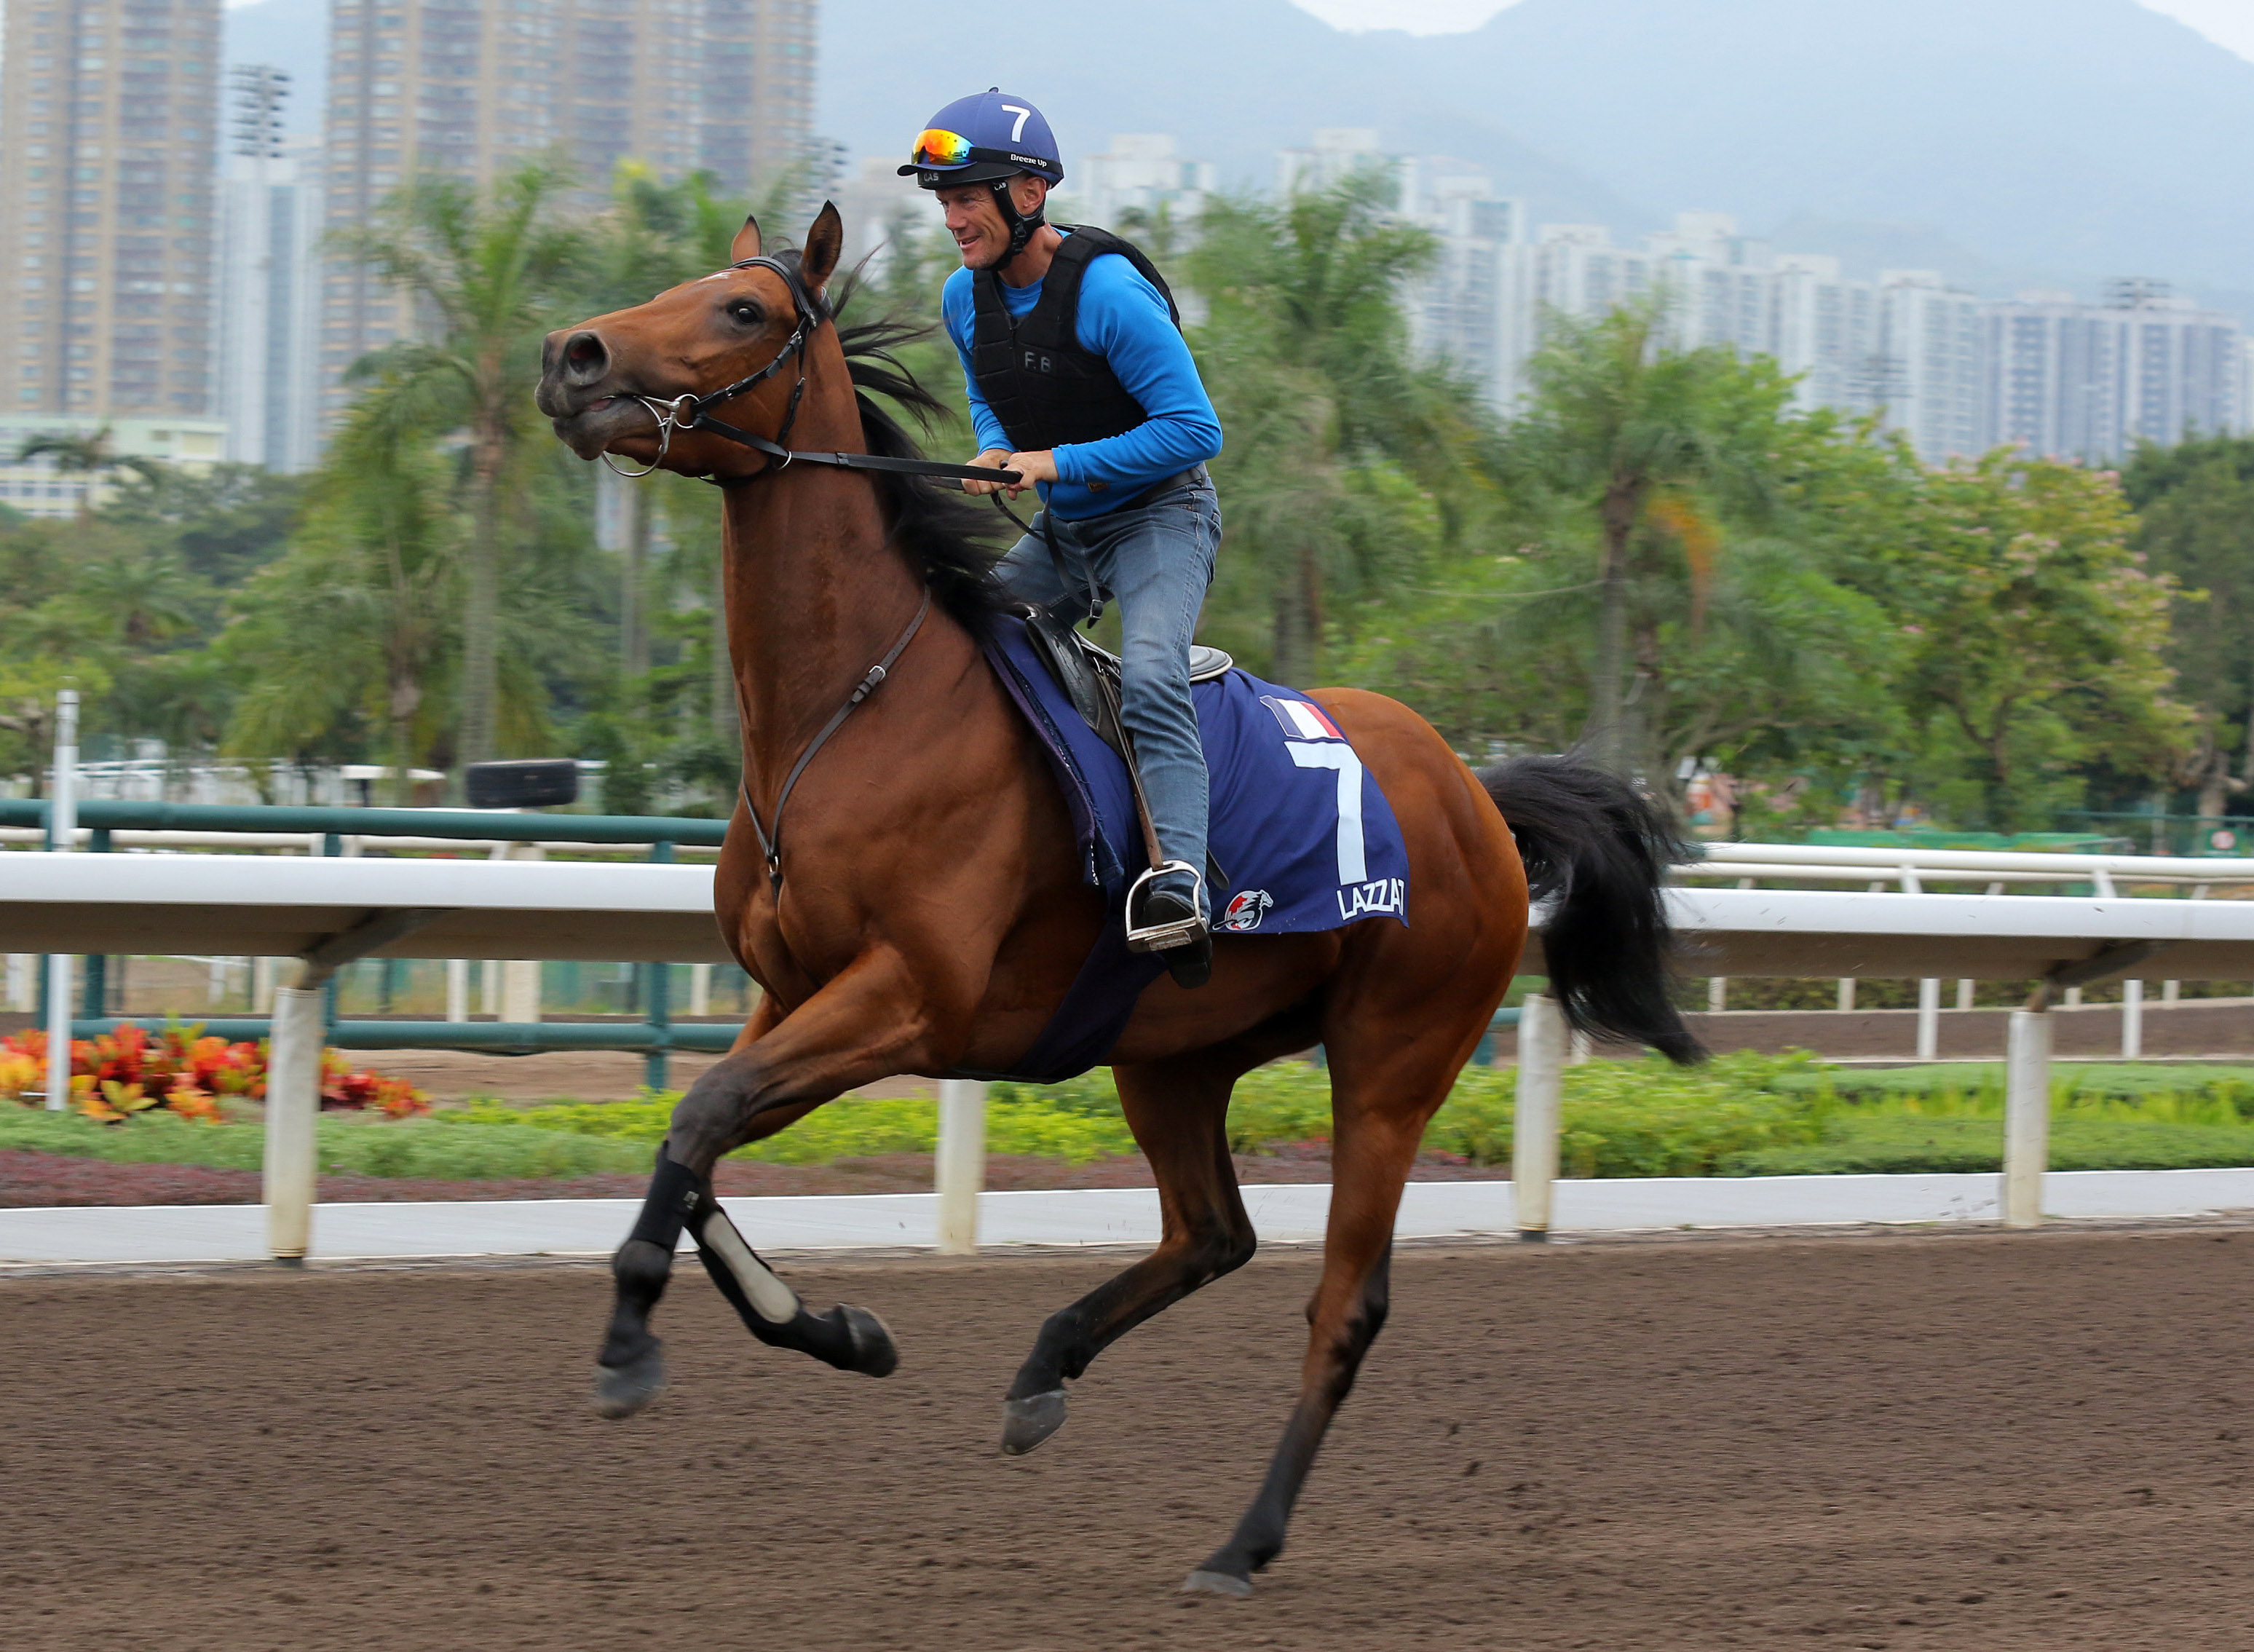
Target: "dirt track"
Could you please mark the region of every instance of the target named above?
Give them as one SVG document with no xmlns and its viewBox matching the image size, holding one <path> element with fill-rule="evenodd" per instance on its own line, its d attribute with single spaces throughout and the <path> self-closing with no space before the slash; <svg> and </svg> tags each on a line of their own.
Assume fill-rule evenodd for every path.
<svg viewBox="0 0 2254 1652">
<path fill-rule="evenodd" d="M 2254 1232 L 2238 1231 L 1638 1242 L 1403 1254 L 1391 1324 L 1312 1485 L 1291 1548 L 1247 1603 L 1172 1594 L 1250 1494 L 1293 1385 L 1311 1258 L 1271 1256 L 1130 1336 L 1080 1383 L 1067 1430 L 1028 1460 L 993 1452 L 998 1394 L 1042 1316 L 1116 1265 L 1116 1258 L 794 1264 L 801 1285 L 874 1306 L 900 1334 L 906 1361 L 888 1382 L 846 1377 L 752 1345 L 692 1268 L 665 1309 L 676 1386 L 642 1419 L 605 1424 L 580 1409 L 606 1281 L 567 1268 L 0 1279 L 0 1644 L 26 1648 L 1586 1648 L 1620 1652 L 1817 1645 L 1980 1652 L 2254 1646 L 2254 1402 L 2248 1394 Z"/>
</svg>

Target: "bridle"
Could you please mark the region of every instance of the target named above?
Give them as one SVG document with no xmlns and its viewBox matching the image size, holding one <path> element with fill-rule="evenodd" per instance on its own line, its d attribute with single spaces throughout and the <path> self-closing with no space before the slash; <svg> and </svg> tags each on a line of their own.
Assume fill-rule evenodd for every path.
<svg viewBox="0 0 2254 1652">
<path fill-rule="evenodd" d="M 778 256 L 761 256 L 733 262 L 732 270 L 766 269 L 782 280 L 793 300 L 796 326 L 774 359 L 756 372 L 703 396 L 689 392 L 669 401 L 634 395 L 651 413 L 660 434 L 659 452 L 651 465 L 638 472 L 621 469 L 606 451 L 600 456 L 616 474 L 633 480 L 651 474 L 663 464 L 676 430 L 706 430 L 763 454 L 769 461 L 764 468 L 744 476 L 704 478 L 724 488 L 743 486 L 779 473 L 794 463 L 954 480 L 1017 480 L 1016 473 L 980 467 L 853 452 L 793 451 L 788 444 L 808 382 L 806 347 L 815 332 L 831 318 L 826 306 L 807 288 L 798 269 Z M 752 390 L 795 360 L 798 369 L 780 429 L 773 439 L 716 418 L 710 410 Z"/>
<path fill-rule="evenodd" d="M 769 460 L 765 467 L 745 476 L 705 479 L 725 489 L 779 474 L 794 463 L 948 480 L 1018 480 L 1014 472 L 859 453 L 794 451 L 787 445 L 807 384 L 806 346 L 821 326 L 832 319 L 826 307 L 807 289 L 798 270 L 777 257 L 763 256 L 737 262 L 732 270 L 766 269 L 780 277 L 792 296 L 796 326 L 774 358 L 758 371 L 710 393 L 682 395 L 670 402 L 637 396 L 656 421 L 661 441 L 656 460 L 641 471 L 626 471 L 612 463 L 607 450 L 601 456 L 615 472 L 629 479 L 649 475 L 662 464 L 676 430 L 707 430 L 758 452 Z M 817 752 L 890 674 L 924 623 L 933 603 L 927 586 L 916 612 L 886 654 L 865 673 L 844 702 L 804 747 L 788 774 L 776 800 L 772 827 L 762 822 L 748 789 L 748 772 L 739 781 L 739 794 L 763 857 L 771 889 L 779 899 L 783 878 L 780 839 L 784 806 Z M 775 375 L 794 359 L 798 369 L 780 427 L 772 440 L 715 417 L 710 409 L 749 391 Z"/>
</svg>

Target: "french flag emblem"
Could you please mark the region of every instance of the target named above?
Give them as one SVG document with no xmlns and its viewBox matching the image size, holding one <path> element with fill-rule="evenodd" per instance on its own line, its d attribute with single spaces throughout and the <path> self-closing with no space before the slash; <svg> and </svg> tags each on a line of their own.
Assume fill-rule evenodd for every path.
<svg viewBox="0 0 2254 1652">
<path fill-rule="evenodd" d="M 1262 695 L 1261 701 L 1276 718 L 1287 737 L 1303 739 L 1344 739 L 1342 733 L 1320 709 L 1311 702 Z"/>
</svg>

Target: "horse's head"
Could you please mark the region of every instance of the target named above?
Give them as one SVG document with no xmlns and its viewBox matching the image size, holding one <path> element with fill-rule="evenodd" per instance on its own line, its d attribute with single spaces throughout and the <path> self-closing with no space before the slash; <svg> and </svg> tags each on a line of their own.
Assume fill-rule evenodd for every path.
<svg viewBox="0 0 2254 1652">
<path fill-rule="evenodd" d="M 756 453 L 709 431 L 665 430 L 661 420 L 684 402 L 766 373 L 756 383 L 712 410 L 715 417 L 771 439 L 783 427 L 822 308 L 822 293 L 842 256 L 843 225 L 834 206 L 826 204 L 809 230 L 802 253 L 760 264 L 761 238 L 756 220 L 748 218 L 732 245 L 732 267 L 674 288 L 641 304 L 549 333 L 536 402 L 563 441 L 584 459 L 609 452 L 636 463 L 695 474 L 740 474 L 757 471 L 765 461 Z M 792 340 L 804 327 L 805 338 L 792 360 Z"/>
</svg>

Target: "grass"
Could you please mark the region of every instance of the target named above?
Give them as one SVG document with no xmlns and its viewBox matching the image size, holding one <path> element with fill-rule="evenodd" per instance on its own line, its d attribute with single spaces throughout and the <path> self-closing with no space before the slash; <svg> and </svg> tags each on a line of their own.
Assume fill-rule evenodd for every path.
<svg viewBox="0 0 2254 1652">
<path fill-rule="evenodd" d="M 1739 1054 L 1685 1071 L 1657 1060 L 1588 1063 L 1566 1073 L 1561 1146 L 1563 1172 L 1580 1178 L 1993 1171 L 2001 1162 L 2002 1064 L 1970 1063 L 1876 1071 L 1829 1068 L 1803 1053 L 1774 1056 Z M 492 1101 L 397 1123 L 325 1115 L 318 1140 L 324 1171 L 418 1179 L 553 1179 L 647 1169 L 677 1096 L 667 1093 L 630 1102 L 509 1106 Z M 2254 1165 L 2254 1068 L 2079 1064 L 2060 1068 L 2054 1088 L 2054 1169 L 2168 1168 Z M 256 1124 L 205 1125 L 160 1114 L 108 1127 L 77 1116 L 0 1108 L 0 1145 L 105 1159 L 258 1168 L 263 1132 Z M 1077 1164 L 1135 1151 L 1110 1074 L 1100 1071 L 1055 1087 L 995 1084 L 987 1121 L 989 1152 Z M 774 1164 L 815 1165 L 885 1154 L 932 1152 L 937 1141 L 936 1102 L 904 1098 L 839 1100 L 735 1156 Z M 1232 1150 L 1246 1153 L 1328 1140 L 1332 1126 L 1327 1074 L 1289 1061 L 1256 1069 L 1239 1082 L 1227 1125 Z M 1514 1072 L 1467 1068 L 1428 1126 L 1424 1150 L 1478 1166 L 1507 1166 L 1512 1141 Z"/>
<path fill-rule="evenodd" d="M 616 1171 L 648 1170 L 652 1154 L 638 1144 L 542 1130 L 501 1132 L 485 1130 L 458 1117 L 439 1116 L 381 1124 L 325 1116 L 318 1124 L 318 1159 L 322 1172 L 450 1180 L 562 1179 Z M 122 1125 L 105 1125 L 74 1114 L 0 1108 L 0 1148 L 19 1148 L 112 1162 L 183 1164 L 238 1170 L 257 1170 L 262 1159 L 264 1129 L 255 1124 L 216 1125 L 192 1123 L 171 1114 L 147 1114 Z"/>
</svg>

